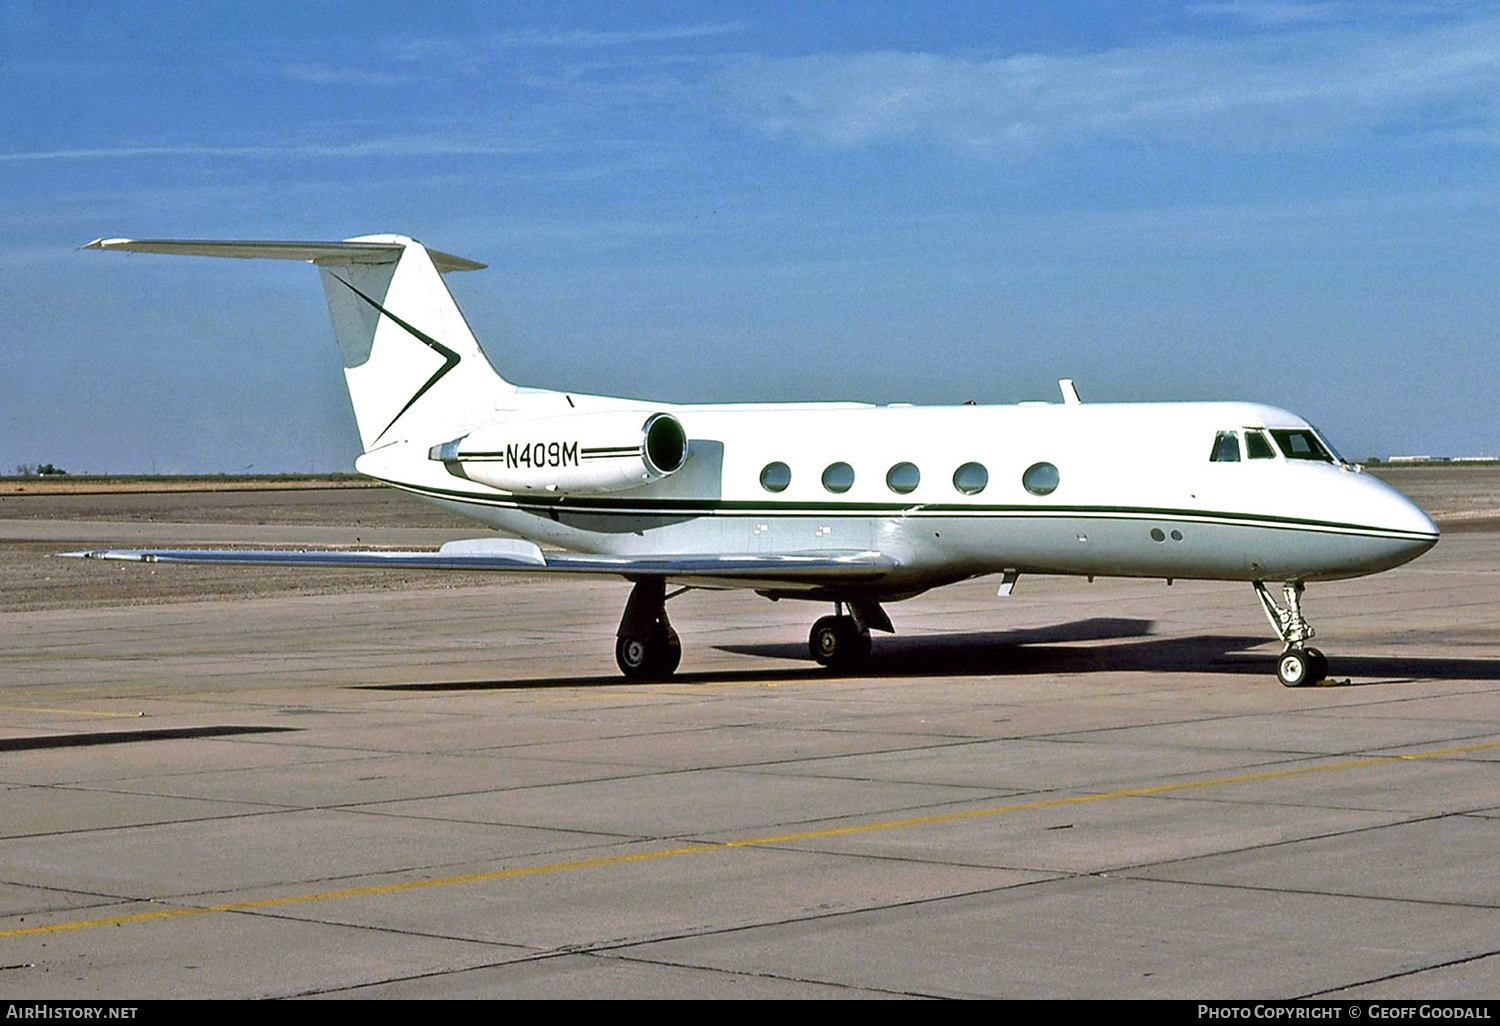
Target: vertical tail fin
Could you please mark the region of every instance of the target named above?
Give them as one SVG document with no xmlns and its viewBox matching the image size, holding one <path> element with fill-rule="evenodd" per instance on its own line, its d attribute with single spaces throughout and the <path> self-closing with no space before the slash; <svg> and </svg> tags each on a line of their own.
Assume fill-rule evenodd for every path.
<svg viewBox="0 0 1500 1026">
<path fill-rule="evenodd" d="M 239 258 L 300 259 L 319 267 L 364 451 L 404 438 L 450 436 L 489 416 L 501 395 L 516 390 L 492 368 L 441 277 L 449 271 L 481 269 L 484 265 L 428 249 L 408 237 L 378 234 L 339 242 L 267 242 L 99 239 L 84 248 Z"/>
<path fill-rule="evenodd" d="M 455 269 L 450 258 L 432 253 L 414 241 L 397 236 L 375 236 L 352 240 L 400 247 L 395 261 L 378 263 L 317 259 L 364 450 L 368 451 L 399 435 L 434 436 L 455 428 L 465 411 L 493 411 L 498 393 L 515 390 L 494 371 L 442 279 L 443 262 Z"/>
</svg>

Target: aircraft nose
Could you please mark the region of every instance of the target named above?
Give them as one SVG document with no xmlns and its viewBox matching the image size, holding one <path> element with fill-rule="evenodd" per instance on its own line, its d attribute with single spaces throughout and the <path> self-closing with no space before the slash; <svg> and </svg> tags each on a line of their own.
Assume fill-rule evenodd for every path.
<svg viewBox="0 0 1500 1026">
<path fill-rule="evenodd" d="M 1439 539 L 1440 531 L 1429 515 L 1415 503 L 1397 490 L 1373 477 L 1366 477 L 1370 491 L 1370 512 L 1374 514 L 1372 526 L 1388 533 L 1392 549 L 1398 563 L 1404 563 L 1428 551 Z"/>
<path fill-rule="evenodd" d="M 1388 515 L 1391 521 L 1388 526 L 1392 529 L 1427 535 L 1434 543 L 1440 534 L 1439 529 L 1429 515 L 1414 502 L 1404 495 L 1382 482 L 1389 494 L 1390 502 Z"/>
</svg>

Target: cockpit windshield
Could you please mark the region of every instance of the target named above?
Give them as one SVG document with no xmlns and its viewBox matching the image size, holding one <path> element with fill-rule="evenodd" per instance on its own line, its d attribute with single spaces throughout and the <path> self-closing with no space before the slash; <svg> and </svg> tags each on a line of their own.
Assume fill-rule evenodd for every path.
<svg viewBox="0 0 1500 1026">
<path fill-rule="evenodd" d="M 1287 459 L 1304 460 L 1313 460 L 1331 463 L 1336 462 L 1335 458 L 1312 431 L 1307 429 L 1272 429 L 1271 433 L 1282 453 Z"/>
<path fill-rule="evenodd" d="M 1252 460 L 1275 460 L 1279 455 L 1289 460 L 1304 460 L 1347 465 L 1345 461 L 1313 428 L 1276 428 L 1244 427 L 1240 431 L 1224 430 L 1216 433 L 1209 458 L 1210 462 L 1239 462 L 1243 457 Z M 1244 443 L 1243 451 L 1240 445 L 1242 435 Z"/>
<path fill-rule="evenodd" d="M 1217 433 L 1211 453 L 1210 462 L 1238 462 L 1240 458 L 1240 451 L 1238 433 L 1234 431 L 1222 431 Z"/>
<path fill-rule="evenodd" d="M 1262 430 L 1245 429 L 1246 451 L 1250 460 L 1275 459 L 1275 451 Z"/>
</svg>

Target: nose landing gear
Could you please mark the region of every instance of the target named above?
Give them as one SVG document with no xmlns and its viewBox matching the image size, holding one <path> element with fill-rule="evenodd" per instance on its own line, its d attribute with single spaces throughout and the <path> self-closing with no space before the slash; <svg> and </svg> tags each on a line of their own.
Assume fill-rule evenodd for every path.
<svg viewBox="0 0 1500 1026">
<path fill-rule="evenodd" d="M 1321 651 L 1305 644 L 1316 633 L 1301 612 L 1301 601 L 1304 585 L 1301 581 L 1285 582 L 1283 586 L 1284 608 L 1276 603 L 1263 582 L 1255 581 L 1254 587 L 1270 622 L 1285 646 L 1277 664 L 1277 678 L 1284 687 L 1299 687 L 1314 684 L 1327 678 L 1328 660 Z"/>
<path fill-rule="evenodd" d="M 1277 665 L 1277 676 L 1282 685 L 1288 687 L 1301 687 L 1326 679 L 1328 665 L 1326 657 L 1318 648 L 1308 648 L 1288 648 L 1281 656 Z"/>
</svg>

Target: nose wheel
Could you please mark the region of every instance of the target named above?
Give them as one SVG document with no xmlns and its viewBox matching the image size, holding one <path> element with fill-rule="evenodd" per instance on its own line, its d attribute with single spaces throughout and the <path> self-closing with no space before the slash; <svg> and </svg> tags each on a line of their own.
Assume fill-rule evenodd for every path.
<svg viewBox="0 0 1500 1026">
<path fill-rule="evenodd" d="M 1315 684 L 1327 678 L 1328 660 L 1321 650 L 1305 645 L 1314 635 L 1314 630 L 1302 614 L 1301 601 L 1304 585 L 1300 581 L 1283 583 L 1285 607 L 1278 605 L 1262 582 L 1256 581 L 1254 586 L 1269 620 L 1285 646 L 1277 664 L 1277 676 L 1282 686 L 1299 687 Z"/>
<path fill-rule="evenodd" d="M 1283 652 L 1277 664 L 1277 676 L 1281 684 L 1286 687 L 1300 687 L 1310 685 L 1326 679 L 1328 667 L 1327 658 L 1319 649 L 1309 648 L 1290 648 Z"/>
</svg>

